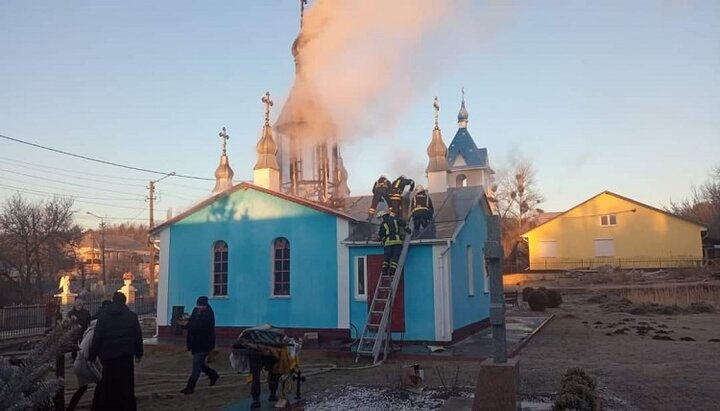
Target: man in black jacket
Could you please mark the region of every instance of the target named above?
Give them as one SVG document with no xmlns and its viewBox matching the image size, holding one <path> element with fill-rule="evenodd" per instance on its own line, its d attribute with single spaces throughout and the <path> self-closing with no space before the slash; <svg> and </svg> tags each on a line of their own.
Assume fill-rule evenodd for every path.
<svg viewBox="0 0 720 411">
<path fill-rule="evenodd" d="M 77 338 L 76 342 L 78 346 L 82 339 L 83 334 L 87 329 L 89 325 L 91 320 L 91 316 L 88 310 L 83 307 L 83 303 L 82 299 L 78 298 L 75 301 L 74 306 L 67 315 L 67 318 L 74 318 L 76 322 L 80 327 L 80 331 Z M 75 359 L 78 351 L 72 351 L 72 358 Z"/>
<path fill-rule="evenodd" d="M 186 386 L 181 392 L 184 394 L 190 394 L 194 392 L 194 389 L 201 372 L 205 373 L 209 378 L 211 386 L 215 385 L 220 375 L 214 370 L 206 365 L 206 361 L 208 354 L 215 348 L 215 320 L 214 313 L 208 302 L 208 297 L 202 296 L 197 299 L 196 306 L 186 324 L 187 332 L 187 350 L 191 352 L 193 356 L 192 367 L 192 372 Z"/>
<path fill-rule="evenodd" d="M 132 411 L 136 410 L 136 401 L 134 393 L 134 373 L 133 356 L 138 363 L 143 355 L 142 334 L 137 315 L 127 307 L 125 295 L 119 292 L 114 292 L 112 299 L 112 303 L 104 310 L 97 322 L 87 361 L 94 362 L 99 356 L 102 366 L 102 379 L 96 388 L 92 406 L 92 410 L 115 410 Z"/>
</svg>

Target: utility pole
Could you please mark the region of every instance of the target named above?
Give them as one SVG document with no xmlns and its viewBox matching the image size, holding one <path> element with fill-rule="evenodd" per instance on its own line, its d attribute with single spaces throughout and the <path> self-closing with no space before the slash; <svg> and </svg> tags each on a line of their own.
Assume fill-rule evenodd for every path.
<svg viewBox="0 0 720 411">
<path fill-rule="evenodd" d="M 149 285 L 149 293 L 151 297 L 155 297 L 156 293 L 155 284 L 155 258 L 156 254 L 155 245 L 149 231 L 154 228 L 154 211 L 155 191 L 155 184 L 160 181 L 168 177 L 174 176 L 176 172 L 172 172 L 157 180 L 153 180 L 149 181 L 148 189 L 149 191 L 149 229 L 148 233 L 149 255 L 148 279 Z"/>
<path fill-rule="evenodd" d="M 105 218 L 99 216 L 89 211 L 85 213 L 100 219 L 101 237 L 101 250 L 102 278 L 103 288 L 104 290 L 107 281 L 106 274 L 106 270 L 105 247 Z"/>
</svg>

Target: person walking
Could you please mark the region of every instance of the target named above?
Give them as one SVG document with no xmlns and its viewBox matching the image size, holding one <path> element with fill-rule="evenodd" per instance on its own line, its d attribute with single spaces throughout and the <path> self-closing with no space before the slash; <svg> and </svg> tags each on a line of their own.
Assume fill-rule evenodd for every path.
<svg viewBox="0 0 720 411">
<path fill-rule="evenodd" d="M 69 319 L 74 319 L 76 323 L 80 326 L 81 330 L 76 341 L 79 345 L 81 341 L 86 330 L 87 330 L 91 320 L 91 316 L 88 310 L 83 307 L 83 299 L 77 298 L 72 309 L 68 312 L 67 317 Z M 77 351 L 72 352 L 72 358 L 75 359 L 77 355 Z"/>
<path fill-rule="evenodd" d="M 82 336 L 77 355 L 73 364 L 73 370 L 76 376 L 78 383 L 78 388 L 73 395 L 65 411 L 73 411 L 87 390 L 90 384 L 97 384 L 100 380 L 102 375 L 98 361 L 91 363 L 87 359 L 95 328 L 98 318 L 111 302 L 110 300 L 105 300 L 92 319 L 87 329 Z"/>
<path fill-rule="evenodd" d="M 411 203 L 412 217 L 414 223 L 414 227 L 417 232 L 428 226 L 434 215 L 434 209 L 432 201 L 428 193 L 422 185 L 418 185 L 414 196 Z"/>
<path fill-rule="evenodd" d="M 200 296 L 196 302 L 196 307 L 194 308 L 190 317 L 185 325 L 187 329 L 187 350 L 191 352 L 193 357 L 192 362 L 192 371 L 185 388 L 181 392 L 186 395 L 193 393 L 201 372 L 205 373 L 209 378 L 210 382 L 209 386 L 214 386 L 219 378 L 219 374 L 214 370 L 205 364 L 209 353 L 215 348 L 215 318 L 214 313 L 208 302 L 208 297 L 204 296 Z"/>
<path fill-rule="evenodd" d="M 139 363 L 143 355 L 142 333 L 137 315 L 127 307 L 125 294 L 116 291 L 112 297 L 112 301 L 98 318 L 87 358 L 92 364 L 99 357 L 102 367 L 102 378 L 95 390 L 92 406 L 92 410 L 110 410 L 135 411 L 137 407 L 134 389 L 134 369 L 133 358 Z"/>
<path fill-rule="evenodd" d="M 394 216 L 393 214 L 380 211 L 379 216 L 382 220 L 379 231 L 379 238 L 384 248 L 384 259 L 383 261 L 381 275 L 394 275 L 398 265 L 398 261 L 402 250 L 402 245 L 404 237 L 404 233 L 408 233 L 411 231 L 407 227 L 405 221 Z"/>
<path fill-rule="evenodd" d="M 408 178 L 403 174 L 392 182 L 389 207 L 392 213 L 399 218 L 403 218 L 403 195 L 406 187 L 409 187 L 409 191 L 411 192 L 415 189 L 415 184 L 414 180 Z"/>
<path fill-rule="evenodd" d="M 389 208 L 390 201 L 389 196 L 391 188 L 391 184 L 389 180 L 382 174 L 375 183 L 372 190 L 373 196 L 370 208 L 368 210 L 368 221 L 371 221 L 375 216 L 379 202 L 382 200 Z"/>
</svg>

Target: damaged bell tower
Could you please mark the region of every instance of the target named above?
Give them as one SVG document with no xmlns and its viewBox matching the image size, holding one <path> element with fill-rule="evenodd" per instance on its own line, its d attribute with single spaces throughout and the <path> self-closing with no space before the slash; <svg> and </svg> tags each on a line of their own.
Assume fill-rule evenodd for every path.
<svg viewBox="0 0 720 411">
<path fill-rule="evenodd" d="M 303 17 L 306 0 L 300 0 L 300 32 L 293 44 L 292 51 L 295 62 L 295 78 L 285 103 L 274 126 L 279 145 L 278 157 L 280 164 L 281 191 L 304 198 L 341 210 L 344 205 L 344 199 L 350 195 L 347 183 L 347 175 L 339 149 L 337 128 L 314 86 L 303 68 L 301 55 L 304 47 L 312 40 L 312 36 L 303 31 Z"/>
</svg>

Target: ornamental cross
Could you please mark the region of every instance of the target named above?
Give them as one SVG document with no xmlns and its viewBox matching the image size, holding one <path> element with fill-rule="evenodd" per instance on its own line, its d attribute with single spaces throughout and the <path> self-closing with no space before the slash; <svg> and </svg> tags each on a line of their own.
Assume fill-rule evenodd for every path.
<svg viewBox="0 0 720 411">
<path fill-rule="evenodd" d="M 265 105 L 265 126 L 269 126 L 270 109 L 273 105 L 274 104 L 270 97 L 270 95 L 269 91 L 264 94 L 261 100 Z"/>
<path fill-rule="evenodd" d="M 464 102 L 464 97 L 465 93 L 464 91 L 464 87 L 461 88 L 462 98 L 462 102 Z"/>
<path fill-rule="evenodd" d="M 440 107 L 439 102 L 437 96 L 434 99 L 433 106 L 435 113 L 434 115 L 435 119 L 435 129 L 439 129 L 438 120 Z"/>
<path fill-rule="evenodd" d="M 219 135 L 222 140 L 222 154 L 226 156 L 226 145 L 228 138 L 229 140 L 229 135 L 227 132 L 225 127 L 224 126 L 219 134 Z"/>
</svg>

